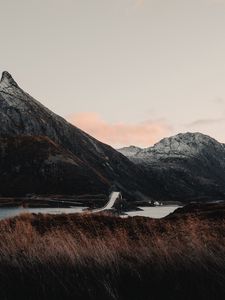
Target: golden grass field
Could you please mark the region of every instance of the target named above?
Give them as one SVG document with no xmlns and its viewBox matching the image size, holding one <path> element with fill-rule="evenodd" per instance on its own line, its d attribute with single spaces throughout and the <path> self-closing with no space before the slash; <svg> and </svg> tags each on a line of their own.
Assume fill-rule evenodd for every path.
<svg viewBox="0 0 225 300">
<path fill-rule="evenodd" d="M 0 222 L 0 299 L 91 299 L 130 299 L 140 300 L 151 299 L 225 299 L 225 214 L 221 213 L 225 207 L 204 209 L 204 214 L 201 207 L 196 210 L 191 209 L 160 220 L 154 220 L 149 218 L 137 217 L 123 219 L 115 216 L 86 214 L 80 215 L 33 215 L 27 214 Z M 221 212 L 217 217 L 216 211 Z"/>
</svg>

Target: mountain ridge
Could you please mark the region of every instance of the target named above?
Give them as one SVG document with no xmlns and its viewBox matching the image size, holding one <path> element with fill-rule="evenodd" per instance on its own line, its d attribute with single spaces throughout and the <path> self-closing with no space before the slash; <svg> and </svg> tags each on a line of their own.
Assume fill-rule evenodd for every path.
<svg viewBox="0 0 225 300">
<path fill-rule="evenodd" d="M 149 147 L 143 148 L 132 145 L 130 146 L 117 149 L 118 151 L 122 153 L 126 153 L 126 156 L 134 156 L 146 153 L 151 152 L 151 151 L 156 152 L 156 150 L 160 151 L 160 149 L 163 149 L 163 153 L 168 152 L 170 152 L 167 150 L 179 150 L 177 151 L 180 155 L 182 149 L 179 149 L 178 145 L 179 143 L 185 145 L 189 146 L 189 148 L 194 145 L 192 144 L 197 144 L 199 151 L 199 146 L 202 145 L 212 143 L 216 144 L 220 144 L 223 147 L 225 147 L 225 144 L 221 143 L 220 143 L 215 139 L 207 135 L 203 134 L 199 132 L 187 132 L 183 133 L 179 133 L 175 135 L 161 139 L 160 141 Z M 183 150 L 185 150 L 184 148 L 183 146 Z"/>
<path fill-rule="evenodd" d="M 60 161 L 53 159 L 51 176 L 57 180 L 59 166 L 63 165 L 65 176 L 60 180 L 61 192 L 70 194 L 80 192 L 87 193 L 91 190 L 106 193 L 112 188 L 122 191 L 129 200 L 147 200 L 154 199 L 163 201 L 176 200 L 189 202 L 198 199 L 209 200 L 225 198 L 225 185 L 224 181 L 225 169 L 225 146 L 205 135 L 198 133 L 186 133 L 163 139 L 152 147 L 143 149 L 133 146 L 129 150 L 129 155 L 125 155 L 117 151 L 110 146 L 99 141 L 54 113 L 21 89 L 11 75 L 7 72 L 3 72 L 0 84 L 0 150 L 3 143 L 3 138 L 9 139 L 7 143 L 11 143 L 10 139 L 18 140 L 14 146 L 15 156 L 17 151 L 33 153 L 28 168 L 35 168 L 38 178 L 38 182 L 42 182 L 46 186 L 42 176 L 39 172 L 41 161 L 37 164 L 33 163 L 38 155 L 38 142 L 31 152 L 31 143 L 23 140 L 23 136 L 29 136 L 35 140 L 37 136 L 45 137 L 49 139 L 43 150 L 46 156 L 49 148 L 53 150 L 53 142 L 60 153 Z M 7 168 L 0 168 L 0 176 L 10 181 L 10 177 L 16 172 L 11 164 L 8 169 L 9 174 L 7 178 Z M 16 174 L 20 177 L 27 176 L 26 161 L 21 155 L 22 168 L 25 172 Z M 68 159 L 72 155 L 72 160 L 81 162 L 75 173 L 72 161 Z M 44 192 L 51 193 L 56 191 L 56 187 L 52 184 Z M 4 150 L 0 157 L 3 167 L 5 158 Z M 30 183 L 29 192 L 35 191 L 35 187 Z M 67 177 L 73 172 L 74 182 Z M 85 173 L 86 178 L 82 183 L 80 179 Z M 15 188 L 17 183 L 12 176 L 12 180 Z M 68 180 L 75 187 L 68 187 Z M 26 185 L 22 191 L 26 194 Z M 10 186 L 11 193 L 14 186 Z M 16 144 L 23 147 L 17 148 Z M 16 159 L 15 164 L 19 163 Z"/>
<path fill-rule="evenodd" d="M 181 133 L 171 137 L 165 138 L 158 142 L 154 146 L 132 152 L 129 148 L 123 148 L 118 150 L 129 158 L 132 162 L 146 170 L 151 178 L 155 178 L 158 183 L 161 190 L 160 197 L 166 199 L 166 197 L 174 200 L 185 199 L 212 198 L 225 198 L 225 185 L 224 181 L 225 173 L 225 145 L 206 135 L 199 133 L 192 133 L 188 132 L 183 134 Z"/>
<path fill-rule="evenodd" d="M 56 143 L 62 146 L 66 149 L 70 151 L 80 159 L 83 163 L 84 167 L 100 180 L 101 182 L 103 178 L 109 190 L 111 186 L 115 186 L 122 191 L 132 197 L 136 196 L 142 198 L 150 194 L 149 183 L 144 179 L 139 179 L 144 177 L 143 171 L 135 165 L 128 159 L 110 146 L 103 143 L 94 138 L 75 126 L 69 123 L 64 119 L 51 111 L 19 87 L 11 75 L 5 71 L 2 76 L 0 84 L 0 137 L 25 135 L 36 136 L 46 136 Z"/>
</svg>

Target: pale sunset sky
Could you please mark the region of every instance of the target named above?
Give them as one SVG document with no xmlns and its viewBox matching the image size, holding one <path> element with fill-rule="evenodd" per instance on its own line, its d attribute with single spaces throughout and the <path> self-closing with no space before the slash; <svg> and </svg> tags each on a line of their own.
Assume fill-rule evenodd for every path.
<svg viewBox="0 0 225 300">
<path fill-rule="evenodd" d="M 8 70 L 22 88 L 55 112 L 98 139 L 115 147 L 134 145 L 145 147 L 152 145 L 163 137 L 186 131 L 205 133 L 225 143 L 225 0 L 74 0 L 16 0 L 6 1 L 0 0 L 0 34 L 1 38 L 0 57 L 0 71 Z"/>
</svg>

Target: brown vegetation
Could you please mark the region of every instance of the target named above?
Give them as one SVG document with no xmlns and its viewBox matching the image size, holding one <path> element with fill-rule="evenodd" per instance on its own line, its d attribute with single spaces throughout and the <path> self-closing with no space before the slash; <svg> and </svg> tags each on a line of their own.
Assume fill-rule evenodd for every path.
<svg viewBox="0 0 225 300">
<path fill-rule="evenodd" d="M 31 215 L 27 214 L 0 222 L 0 299 L 94 299 L 136 299 L 225 299 L 225 219 L 221 217 L 217 219 L 191 214 L 184 217 L 175 217 L 162 220 L 156 220 L 140 217 L 122 219 L 114 216 L 85 214 L 81 215 L 61 215 L 55 216 L 45 215 Z"/>
</svg>

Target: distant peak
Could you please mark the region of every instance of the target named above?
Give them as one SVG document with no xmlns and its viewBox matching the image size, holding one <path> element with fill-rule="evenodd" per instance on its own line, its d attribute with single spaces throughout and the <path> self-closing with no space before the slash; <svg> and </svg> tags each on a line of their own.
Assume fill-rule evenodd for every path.
<svg viewBox="0 0 225 300">
<path fill-rule="evenodd" d="M 220 143 L 211 137 L 198 132 L 188 132 L 184 133 L 180 133 L 176 135 L 169 137 L 163 139 L 154 145 L 153 147 L 147 148 L 147 151 L 151 151 L 154 150 L 159 151 L 163 151 L 169 153 L 179 152 L 180 153 L 188 153 L 199 150 L 206 146 L 212 145 L 220 147 Z"/>
<path fill-rule="evenodd" d="M 9 72 L 5 71 L 2 73 L 2 77 L 0 82 L 0 86 L 2 87 L 6 87 L 13 86 L 18 87 L 17 83 L 15 81 Z"/>
<path fill-rule="evenodd" d="M 126 146 L 119 149 L 117 150 L 129 149 L 133 149 L 133 150 L 137 149 L 141 149 L 142 148 L 132 145 L 128 146 Z"/>
<path fill-rule="evenodd" d="M 141 149 L 141 148 L 134 145 L 131 145 L 127 148 L 136 149 Z"/>
<path fill-rule="evenodd" d="M 210 136 L 203 134 L 199 132 L 188 132 L 184 133 L 180 133 L 176 135 L 172 136 L 168 138 L 163 139 L 162 141 L 165 140 L 170 140 L 172 143 L 174 140 L 183 142 L 184 143 L 191 141 L 200 142 L 209 141 L 209 140 L 217 142 L 217 141 L 210 137 Z"/>
<path fill-rule="evenodd" d="M 135 156 L 138 152 L 142 150 L 142 148 L 134 146 L 135 145 L 130 145 L 132 146 L 122 148 L 117 150 L 119 152 L 128 157 Z"/>
</svg>

